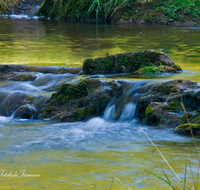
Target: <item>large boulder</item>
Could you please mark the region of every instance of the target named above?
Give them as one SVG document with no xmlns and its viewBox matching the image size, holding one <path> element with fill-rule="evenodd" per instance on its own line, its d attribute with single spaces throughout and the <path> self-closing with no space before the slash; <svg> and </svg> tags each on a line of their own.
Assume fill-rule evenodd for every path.
<svg viewBox="0 0 200 190">
<path fill-rule="evenodd" d="M 194 133 L 198 133 L 200 130 L 199 126 L 200 122 L 200 90 L 198 90 L 200 86 L 197 82 L 193 82 L 189 80 L 172 80 L 166 82 L 154 84 L 150 84 L 144 87 L 148 90 L 140 96 L 136 106 L 136 110 L 135 115 L 139 118 L 144 120 L 148 125 L 161 126 L 167 126 L 175 128 L 174 132 L 187 134 L 190 133 L 188 126 L 187 116 L 191 125 L 193 130 L 194 128 Z M 187 113 L 186 115 L 185 110 Z"/>
<path fill-rule="evenodd" d="M 86 78 L 77 82 L 73 83 L 68 82 L 64 84 L 62 84 L 58 92 L 53 94 L 50 99 L 46 102 L 44 107 L 41 111 L 39 118 L 49 118 L 53 120 L 64 122 L 65 121 L 71 122 L 76 121 L 81 121 L 93 117 L 102 115 L 107 105 L 112 98 L 120 95 L 122 90 L 122 86 L 114 81 L 103 81 L 96 79 Z"/>
<path fill-rule="evenodd" d="M 110 55 L 106 57 L 94 59 L 87 59 L 84 61 L 82 69 L 84 74 L 110 73 L 136 73 L 140 74 L 141 73 L 158 73 L 167 72 L 171 73 L 182 72 L 182 69 L 171 60 L 169 56 L 164 53 L 160 51 L 152 50 L 145 50 L 145 51 L 120 54 Z"/>
<path fill-rule="evenodd" d="M 176 113 L 178 112 L 172 112 L 174 111 L 172 107 L 171 106 L 172 103 L 158 102 L 152 102 L 147 106 L 146 111 L 146 121 L 148 125 L 162 125 L 166 126 L 175 127 L 179 125 L 184 122 L 186 122 L 186 118 L 184 114 Z"/>
<path fill-rule="evenodd" d="M 177 112 L 177 113 L 183 111 L 183 110 L 180 104 L 181 98 L 179 97 L 182 97 L 184 103 L 187 109 L 187 111 L 192 111 L 200 109 L 200 95 L 199 97 L 200 90 L 195 92 L 194 90 L 200 88 L 200 86 L 197 82 L 193 82 L 189 80 L 182 80 L 178 79 L 180 80 L 173 80 L 165 82 L 160 83 L 156 83 L 150 84 L 144 87 L 147 91 L 141 95 L 137 103 L 136 108 L 136 116 L 140 118 L 141 119 L 146 117 L 146 109 L 148 105 L 152 102 L 158 102 L 165 103 L 169 105 L 170 111 Z"/>
</svg>

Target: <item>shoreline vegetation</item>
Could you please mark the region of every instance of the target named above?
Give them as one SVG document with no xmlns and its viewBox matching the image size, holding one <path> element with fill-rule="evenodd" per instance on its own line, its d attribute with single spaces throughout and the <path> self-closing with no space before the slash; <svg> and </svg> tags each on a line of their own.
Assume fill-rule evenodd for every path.
<svg viewBox="0 0 200 190">
<path fill-rule="evenodd" d="M 58 19 L 86 22 L 95 22 L 118 24 L 153 24 L 172 25 L 195 26 L 200 26 L 200 2 L 196 0 L 168 0 L 170 1 L 162 0 L 96 0 L 89 1 L 75 0 L 55 0 L 46 0 L 42 1 L 30 0 L 25 3 L 20 0 L 2 0 L 0 3 L 0 14 L 23 13 L 25 9 L 30 9 L 30 5 L 32 6 L 37 4 L 37 6 L 40 1 L 41 8 L 35 13 L 40 16 L 49 17 L 54 20 L 60 20 Z"/>
<path fill-rule="evenodd" d="M 105 22 L 115 24 L 153 24 L 176 25 L 191 25 L 191 26 L 200 24 L 200 2 L 196 0 L 192 0 L 188 1 L 184 0 L 168 0 L 170 1 L 162 0 L 102 0 L 98 1 L 98 0 L 89 1 L 71 0 L 67 1 L 65 0 L 61 2 L 60 0 L 55 1 L 51 0 L 45 0 L 38 13 L 38 15 L 42 15 L 46 17 L 50 17 L 52 19 L 64 19 L 76 21 L 94 21 Z"/>
</svg>

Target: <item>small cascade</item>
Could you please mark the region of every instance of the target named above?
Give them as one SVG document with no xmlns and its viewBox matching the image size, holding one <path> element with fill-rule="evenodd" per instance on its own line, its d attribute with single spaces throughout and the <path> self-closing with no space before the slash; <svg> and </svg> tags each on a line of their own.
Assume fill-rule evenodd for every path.
<svg viewBox="0 0 200 190">
<path fill-rule="evenodd" d="M 43 73 L 39 73 L 35 72 L 37 73 L 30 73 L 35 76 L 35 80 L 22 80 L 24 79 L 22 76 L 21 80 L 17 81 L 13 80 L 7 81 L 2 81 L 0 85 L 0 116 L 4 116 L 9 117 L 19 108 L 22 106 L 26 106 L 21 108 L 22 112 L 19 113 L 23 115 L 23 110 L 25 110 L 30 114 L 32 112 L 36 113 L 37 111 L 35 110 L 41 110 L 42 108 L 41 106 L 44 101 L 51 96 L 52 92 L 57 91 L 60 87 L 61 85 L 67 81 L 71 81 L 75 82 L 81 79 L 75 77 L 77 76 L 77 75 L 69 73 L 59 74 L 53 74 L 49 73 L 47 74 Z M 33 114 L 33 118 L 37 118 L 34 116 Z M 30 117 L 28 116 L 22 116 L 25 117 Z"/>
<path fill-rule="evenodd" d="M 136 104 L 135 104 L 131 102 L 125 105 L 121 115 L 119 119 L 119 121 L 129 120 L 133 119 L 133 118 L 135 114 L 135 112 Z"/>
<path fill-rule="evenodd" d="M 121 96 L 109 103 L 104 113 L 103 118 L 107 121 L 117 120 L 122 121 L 131 120 L 134 118 L 136 105 L 138 98 L 143 93 L 143 87 L 148 83 L 144 81 L 139 81 L 137 82 L 123 82 L 124 89 Z"/>
<path fill-rule="evenodd" d="M 25 104 L 27 102 L 29 102 L 29 96 L 25 93 L 21 91 L 11 91 L 11 92 L 7 94 L 7 95 L 0 104 L 0 115 L 6 116 L 10 116 L 19 106 Z"/>
<path fill-rule="evenodd" d="M 109 104 L 106 109 L 104 113 L 103 117 L 106 121 L 110 121 L 114 119 L 116 115 L 116 109 L 114 103 L 113 105 Z"/>
</svg>

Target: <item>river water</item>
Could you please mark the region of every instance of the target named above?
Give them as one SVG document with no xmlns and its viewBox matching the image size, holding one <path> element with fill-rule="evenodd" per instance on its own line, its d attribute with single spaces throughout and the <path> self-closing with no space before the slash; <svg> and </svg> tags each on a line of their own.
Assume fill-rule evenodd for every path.
<svg viewBox="0 0 200 190">
<path fill-rule="evenodd" d="M 105 56 L 106 53 L 112 54 L 124 52 L 137 51 L 145 49 L 160 49 L 166 53 L 186 71 L 181 74 L 144 75 L 139 77 L 134 75 L 100 76 L 95 77 L 124 79 L 128 81 L 129 87 L 122 97 L 122 112 L 117 121 L 113 120 L 116 111 L 114 106 L 108 106 L 103 116 L 85 122 L 65 123 L 54 123 L 47 120 L 37 120 L 13 119 L 12 115 L 8 117 L 0 116 L 0 189 L 18 189 L 23 190 L 46 189 L 50 190 L 77 189 L 91 190 L 96 189 L 102 190 L 109 189 L 113 175 L 118 178 L 132 189 L 150 190 L 155 189 L 167 189 L 166 184 L 147 173 L 144 169 L 151 171 L 163 176 L 162 171 L 163 168 L 173 181 L 177 181 L 162 158 L 151 144 L 139 126 L 144 130 L 155 143 L 177 173 L 180 178 L 184 178 L 184 169 L 186 160 L 190 159 L 192 171 L 196 171 L 197 162 L 195 149 L 191 138 L 172 133 L 170 128 L 160 129 L 141 124 L 134 116 L 135 105 L 133 99 L 137 96 L 135 89 L 139 88 L 149 82 L 155 82 L 168 79 L 183 78 L 200 82 L 200 57 L 200 28 L 194 27 L 187 27 L 124 25 L 117 26 L 76 23 L 35 19 L 9 18 L 0 17 L 0 64 L 52 65 L 73 66 L 81 66 L 84 59 Z M 62 75 L 32 73 L 38 76 L 35 82 L 0 82 L 0 93 L 7 93 L 8 97 L 16 93 L 50 96 L 52 92 L 45 90 L 52 87 L 61 80 L 66 79 L 73 80 L 77 75 L 66 74 Z M 114 180 L 113 189 L 117 190 L 126 189 L 120 183 Z M 8 98 L 0 100 L 0 109 L 5 105 Z M 22 173 L 29 174 L 37 174 L 41 177 L 23 176 Z M 8 177 L 2 175 L 10 173 L 17 176 Z M 192 182 L 190 172 L 188 181 Z M 199 144 L 199 138 L 196 143 Z"/>
</svg>

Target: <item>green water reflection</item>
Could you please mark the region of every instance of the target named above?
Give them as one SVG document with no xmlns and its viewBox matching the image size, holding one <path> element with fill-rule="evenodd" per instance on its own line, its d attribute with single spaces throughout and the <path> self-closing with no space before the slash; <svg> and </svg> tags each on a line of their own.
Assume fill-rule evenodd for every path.
<svg viewBox="0 0 200 190">
<path fill-rule="evenodd" d="M 166 164 L 151 145 L 145 145 L 138 143 L 132 143 L 132 151 L 109 151 L 99 152 L 77 151 L 57 149 L 53 150 L 40 151 L 28 154 L 17 155 L 13 158 L 7 157 L 1 160 L 0 168 L 1 168 L 7 172 L 13 171 L 14 174 L 17 170 L 18 177 L 0 177 L 0 189 L 11 189 L 10 184 L 16 189 L 24 190 L 28 189 L 32 190 L 37 189 L 64 190 L 62 189 L 72 190 L 90 190 L 97 189 L 102 190 L 109 189 L 111 181 L 114 175 L 133 189 L 149 190 L 156 189 L 162 190 L 169 189 L 164 183 L 148 174 L 143 169 L 147 169 L 163 176 L 161 168 L 165 170 L 171 179 L 175 182 L 177 180 L 167 167 Z M 187 159 L 194 159 L 196 154 L 192 143 L 183 145 L 184 144 L 167 143 L 160 149 L 179 176 L 183 179 L 184 167 Z M 25 170 L 27 174 L 39 174 L 41 177 L 21 177 L 20 170 Z M 116 180 L 113 185 L 113 190 L 120 190 L 124 188 Z M 189 174 L 188 182 L 192 184 L 192 179 Z M 191 165 L 195 165 L 197 163 L 192 162 Z"/>
<path fill-rule="evenodd" d="M 160 49 L 167 53 L 172 59 L 184 69 L 199 70 L 200 56 L 200 28 L 196 27 L 176 27 L 149 25 L 150 26 L 138 25 L 120 25 L 118 26 L 110 25 L 105 26 L 103 25 L 72 23 L 62 21 L 14 19 L 5 19 L 1 17 L 0 20 L 0 63 L 5 64 L 57 65 L 82 65 L 83 60 L 87 58 L 94 58 L 103 56 L 107 53 L 111 54 L 134 51 L 139 51 L 145 49 Z"/>
</svg>

